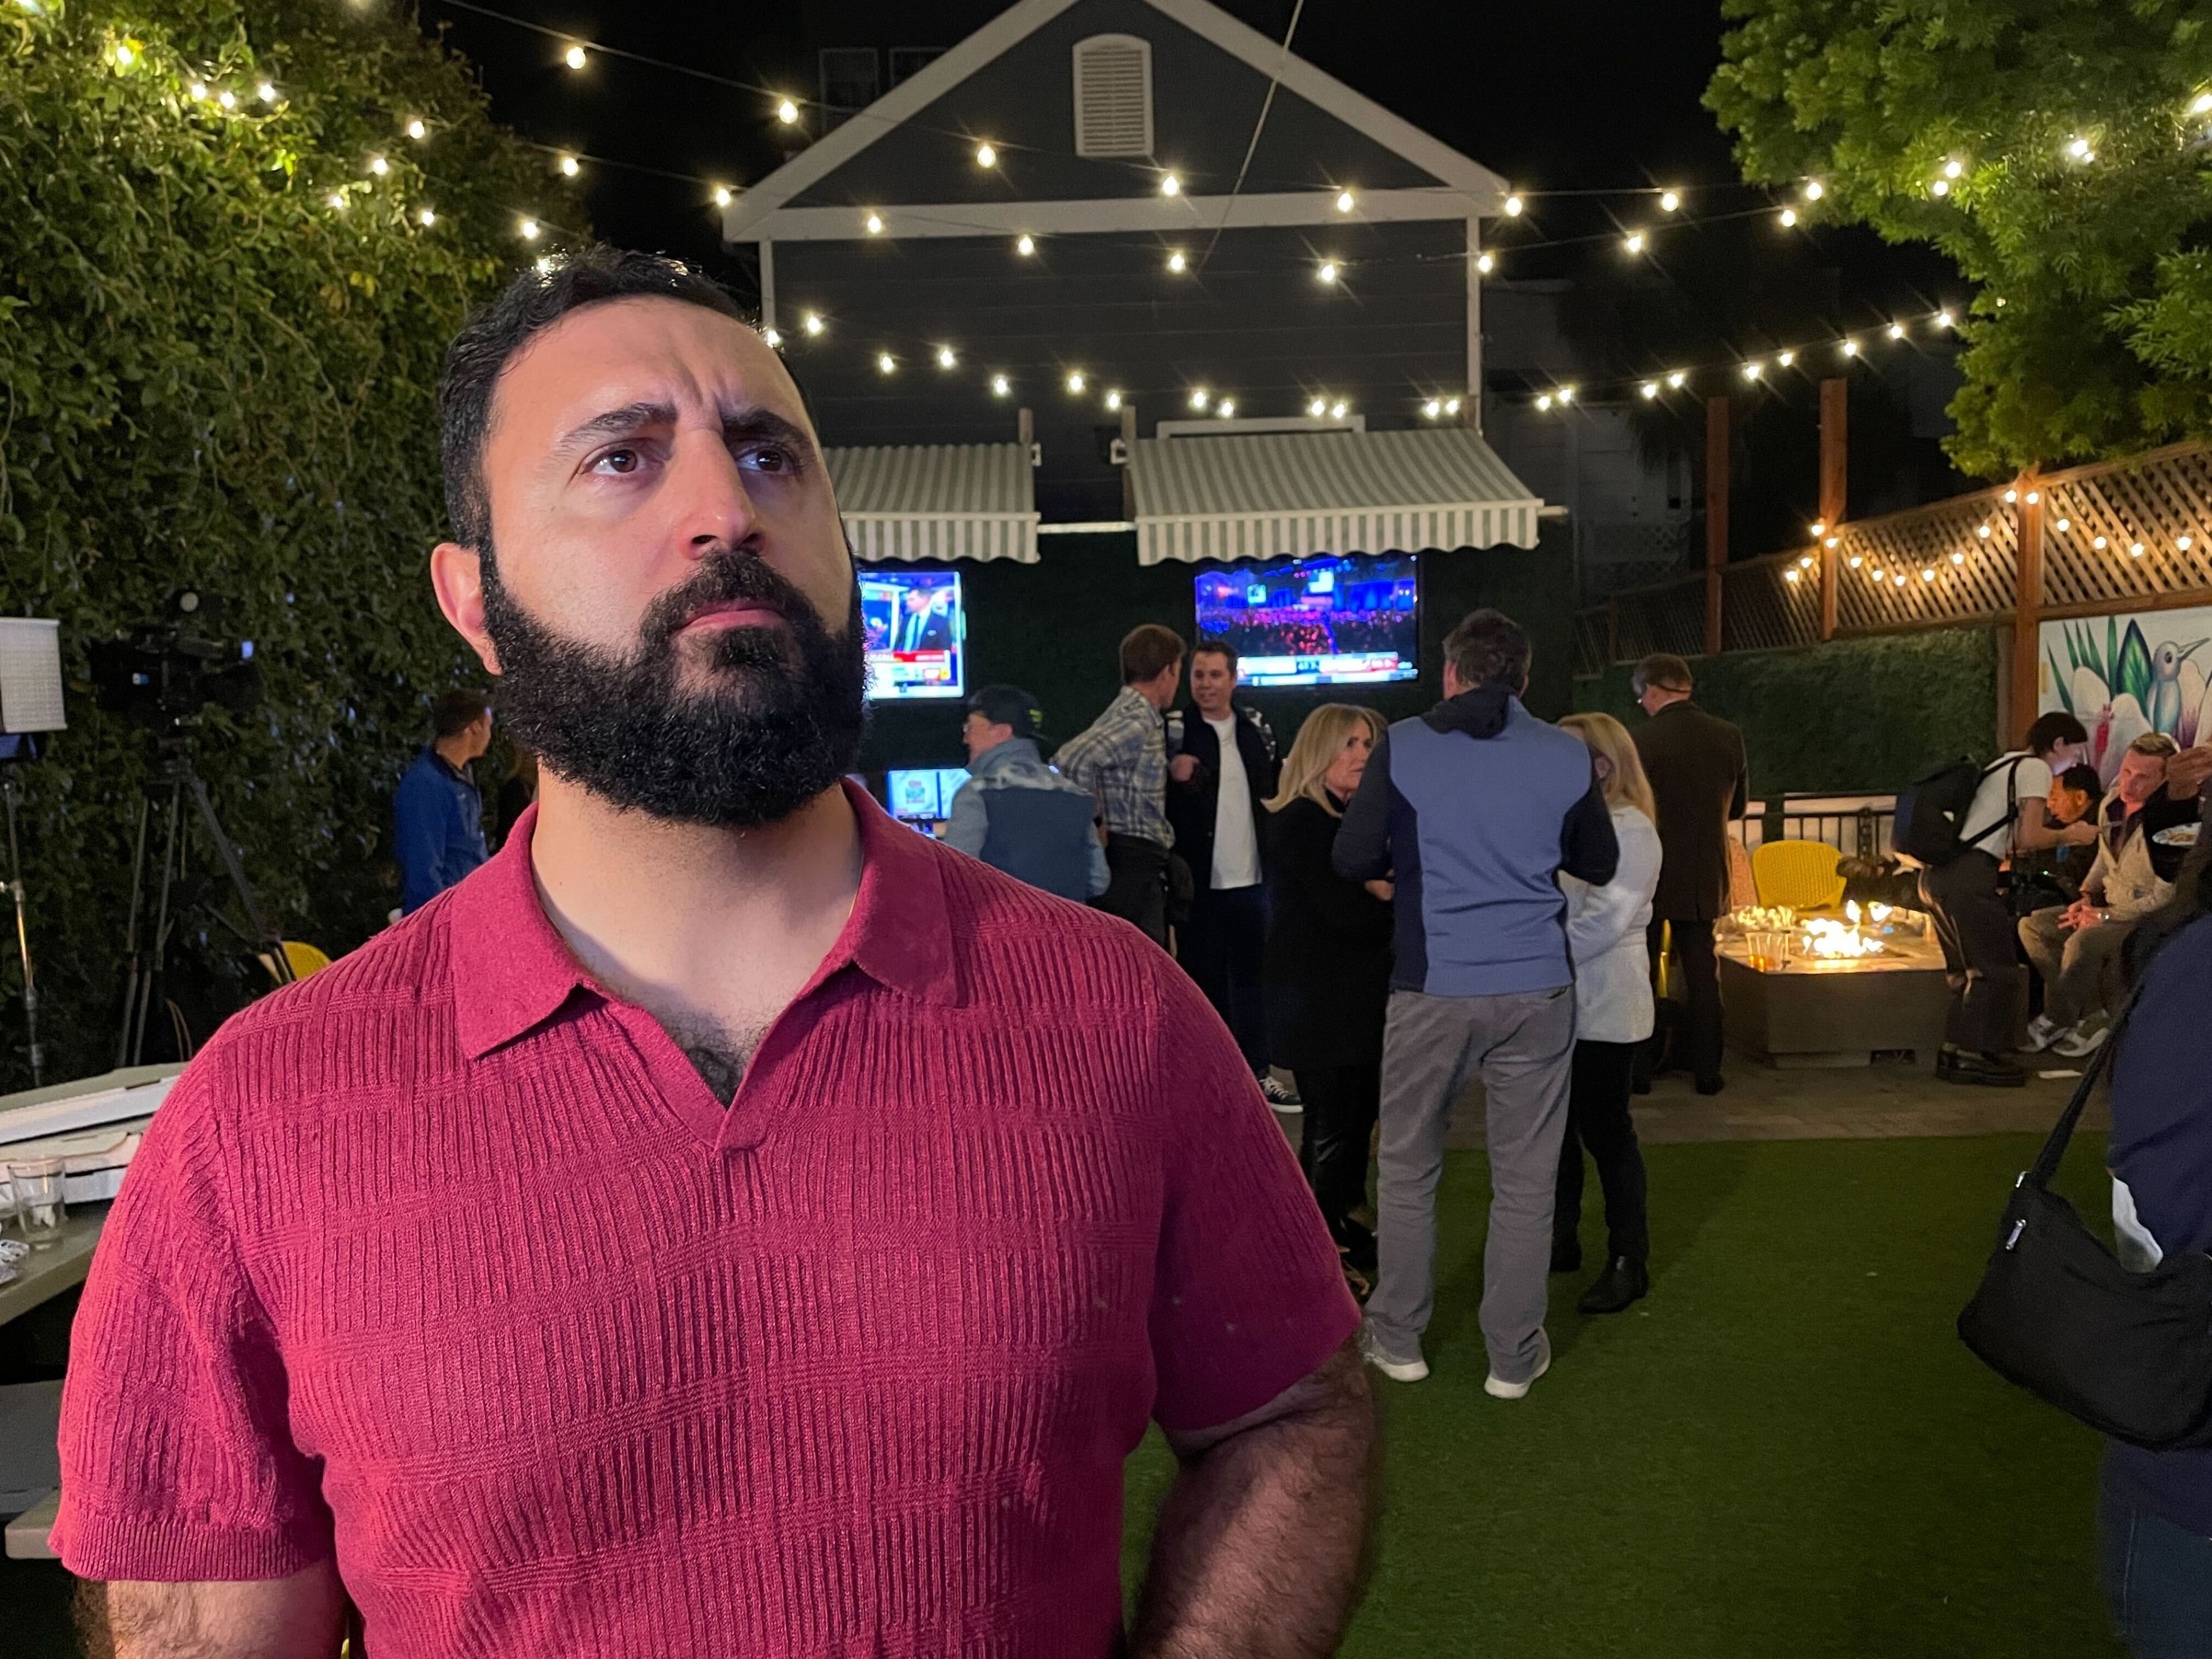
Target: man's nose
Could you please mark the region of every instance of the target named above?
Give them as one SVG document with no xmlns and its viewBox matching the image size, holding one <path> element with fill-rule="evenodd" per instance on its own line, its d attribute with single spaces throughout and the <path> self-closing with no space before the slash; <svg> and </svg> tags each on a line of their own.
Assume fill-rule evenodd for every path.
<svg viewBox="0 0 2212 1659">
<path fill-rule="evenodd" d="M 669 486 L 678 537 L 689 557 L 702 558 L 716 547 L 738 547 L 752 538 L 757 527 L 757 514 L 744 486 L 744 475 L 718 433 L 685 434 L 676 444 Z"/>
</svg>

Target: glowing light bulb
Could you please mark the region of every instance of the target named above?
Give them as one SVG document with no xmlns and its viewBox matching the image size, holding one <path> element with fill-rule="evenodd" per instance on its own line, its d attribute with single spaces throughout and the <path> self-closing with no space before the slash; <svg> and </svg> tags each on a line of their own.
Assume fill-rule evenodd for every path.
<svg viewBox="0 0 2212 1659">
<path fill-rule="evenodd" d="M 1178 175 L 1170 172 L 1161 178 L 1158 187 L 1161 194 L 1171 198 L 1178 195 L 1182 188 Z"/>
<path fill-rule="evenodd" d="M 1833 549 L 1839 544 L 1840 537 L 1831 535 L 1825 538 L 1823 544 L 1826 548 Z"/>
<path fill-rule="evenodd" d="M 1790 367 L 1794 362 L 1796 354 L 1789 349 L 1778 354 L 1777 362 L 1780 366 L 1785 368 Z"/>
<path fill-rule="evenodd" d="M 1316 274 L 1317 280 L 1325 284 L 1334 283 L 1337 279 L 1340 268 L 1334 260 L 1324 260 L 1318 267 Z"/>
<path fill-rule="evenodd" d="M 1949 556 L 1954 566 L 1963 566 L 1966 559 L 1966 554 L 1960 550 L 1954 550 Z"/>
<path fill-rule="evenodd" d="M 1119 389 L 1108 391 L 1103 400 L 1105 408 L 1109 411 L 1119 410 L 1122 406 L 1124 400 L 1124 395 Z"/>
<path fill-rule="evenodd" d="M 1033 255 L 1036 250 L 1036 244 L 1033 237 L 1025 234 L 1018 238 L 1015 246 L 1017 253 L 1023 257 L 1029 257 Z"/>
<path fill-rule="evenodd" d="M 2188 106 L 2190 113 L 2198 115 L 2212 113 L 2212 91 L 2198 94 Z"/>
<path fill-rule="evenodd" d="M 1797 216 L 1794 209 L 1785 208 L 1779 214 L 1779 222 L 1784 228 L 1793 228 L 1797 223 Z"/>
<path fill-rule="evenodd" d="M 1632 255 L 1640 254 L 1645 248 L 1645 237 L 1642 232 L 1635 232 L 1626 236 L 1624 241 L 1625 251 Z"/>
<path fill-rule="evenodd" d="M 1350 214 L 1356 205 L 1356 199 L 1353 192 L 1349 188 L 1340 191 L 1335 198 L 1334 204 L 1337 211 L 1340 214 Z"/>
<path fill-rule="evenodd" d="M 2145 544 L 2140 541 L 2133 542 L 2129 549 L 2131 556 L 2141 557 L 2146 550 Z"/>
<path fill-rule="evenodd" d="M 258 84 L 256 89 L 258 97 L 264 103 L 273 104 L 277 100 L 279 94 L 273 83 L 264 81 Z M 409 137 L 421 137 L 420 132 L 415 130 L 421 126 L 421 123 L 416 121 L 410 124 Z"/>
<path fill-rule="evenodd" d="M 979 145 L 975 153 L 975 158 L 978 166 L 986 168 L 994 167 L 999 156 L 994 146 L 987 143 Z"/>
<path fill-rule="evenodd" d="M 2193 546 L 2193 538 L 2187 534 L 2182 534 L 2176 538 L 2177 550 L 2185 553 Z"/>
<path fill-rule="evenodd" d="M 1940 329 L 1946 330 L 1953 329 L 1955 325 L 1954 316 L 1948 309 L 1938 313 L 1935 319 L 1936 325 Z"/>
<path fill-rule="evenodd" d="M 234 94 L 227 89 L 219 94 L 216 100 L 221 107 L 227 111 L 234 109 L 237 101 Z"/>
<path fill-rule="evenodd" d="M 1929 187 L 1930 194 L 1940 198 L 1948 196 L 1950 191 L 1950 185 L 1948 180 L 1939 178 L 1931 182 Z"/>
<path fill-rule="evenodd" d="M 945 369 L 953 368 L 957 363 L 957 355 L 952 348 L 947 345 L 939 347 L 935 354 L 936 362 L 940 368 Z"/>
<path fill-rule="evenodd" d="M 1069 373 L 1066 378 L 1066 388 L 1071 394 L 1081 394 L 1085 390 L 1087 383 L 1085 375 L 1080 370 Z"/>
<path fill-rule="evenodd" d="M 1887 337 L 1893 341 L 1903 341 L 1906 337 L 1907 331 L 1902 323 L 1892 323 L 1887 331 Z"/>
<path fill-rule="evenodd" d="M 1893 580 L 1895 586 L 1901 588 L 1906 585 L 1906 578 L 1901 572 L 1893 575 Z"/>
<path fill-rule="evenodd" d="M 826 325 L 818 313 L 811 311 L 805 313 L 802 320 L 802 329 L 809 337 L 817 337 L 824 332 Z"/>
<path fill-rule="evenodd" d="M 1557 392 L 1558 401 L 1563 404 L 1571 404 L 1576 394 L 1576 389 L 1571 384 L 1559 387 Z"/>
<path fill-rule="evenodd" d="M 1943 176 L 1947 179 L 1955 180 L 1962 176 L 1964 167 L 1961 162 L 1954 159 L 1947 161 L 1942 170 Z"/>
<path fill-rule="evenodd" d="M 888 352 L 880 352 L 876 358 L 876 365 L 880 374 L 888 375 L 895 372 L 897 366 L 896 359 Z"/>
<path fill-rule="evenodd" d="M 113 60 L 118 67 L 128 69 L 136 62 L 137 53 L 129 44 L 118 44 L 113 50 Z"/>
<path fill-rule="evenodd" d="M 720 208 L 727 208 L 734 199 L 732 191 L 726 186 L 717 186 L 714 191 L 712 198 L 714 205 Z"/>
<path fill-rule="evenodd" d="M 586 64 L 586 52 L 581 45 L 572 45 L 564 52 L 563 61 L 571 70 L 581 70 Z"/>
<path fill-rule="evenodd" d="M 389 164 L 384 156 L 379 155 L 371 157 L 367 165 L 367 171 L 374 176 L 381 177 L 386 175 L 389 170 Z"/>
<path fill-rule="evenodd" d="M 1784 573 L 1786 580 L 1792 583 L 1797 583 L 1801 579 L 1799 568 L 1793 567 L 1786 569 Z"/>
<path fill-rule="evenodd" d="M 530 218 L 521 220 L 518 228 L 520 234 L 526 241 L 534 241 L 539 237 L 541 230 L 538 222 Z"/>
<path fill-rule="evenodd" d="M 1852 568 L 1860 568 L 1863 562 L 1863 556 L 1855 554 L 1849 556 L 1847 560 L 1848 566 Z"/>
<path fill-rule="evenodd" d="M 1310 416 L 1319 418 L 1326 414 L 1328 402 L 1322 398 L 1316 398 L 1308 403 L 1307 410 Z"/>
<path fill-rule="evenodd" d="M 2083 137 L 2075 137 L 2066 145 L 2066 154 L 2074 160 L 2085 162 L 2094 159 L 2094 149 L 2089 141 Z"/>
<path fill-rule="evenodd" d="M 1553 405 L 1554 399 L 1549 393 L 1540 395 L 1536 401 L 1536 407 L 1540 411 L 1549 411 Z"/>
<path fill-rule="evenodd" d="M 1921 578 L 1924 582 L 1931 582 L 1935 580 L 1936 573 L 1932 568 L 1923 568 L 1920 573 Z"/>
<path fill-rule="evenodd" d="M 412 118 L 407 122 L 403 131 L 407 137 L 418 142 L 427 138 L 427 124 L 420 118 Z"/>
<path fill-rule="evenodd" d="M 2027 503 L 2032 505 L 2039 503 L 2040 499 L 2039 491 L 2030 491 L 2025 498 Z"/>
<path fill-rule="evenodd" d="M 1818 201 L 1821 199 L 1825 193 L 1824 186 L 1818 179 L 1807 182 L 1802 190 L 1803 198 L 1809 202 Z"/>
<path fill-rule="evenodd" d="M 1741 367 L 1741 374 L 1747 380 L 1757 380 L 1763 372 L 1763 365 L 1756 361 L 1746 362 Z"/>
<path fill-rule="evenodd" d="M 870 235 L 881 234 L 884 229 L 884 222 L 879 213 L 871 212 L 864 219 L 864 228 Z"/>
<path fill-rule="evenodd" d="M 2057 531 L 2063 533 L 2070 531 L 2071 527 L 2070 520 L 2062 517 L 2056 521 L 2055 527 Z"/>
<path fill-rule="evenodd" d="M 1641 396 L 1647 401 L 1656 400 L 1660 392 L 1660 386 L 1657 381 L 1647 381 L 1643 383 L 1639 389 Z"/>
<path fill-rule="evenodd" d="M 1860 349 L 1859 343 L 1854 339 L 1846 338 L 1841 344 L 1842 354 L 1847 357 L 1854 357 L 1859 354 Z"/>
<path fill-rule="evenodd" d="M 763 331 L 763 337 L 765 343 L 772 349 L 780 349 L 783 342 L 783 337 L 779 330 L 770 326 Z"/>
<path fill-rule="evenodd" d="M 1003 374 L 994 374 L 991 381 L 991 389 L 994 396 L 1004 397 L 1010 393 L 1011 385 L 1007 377 Z"/>
<path fill-rule="evenodd" d="M 1236 408 L 1235 401 L 1231 398 L 1222 398 L 1213 410 L 1218 418 L 1229 418 L 1233 416 Z"/>
<path fill-rule="evenodd" d="M 577 176 L 580 171 L 580 163 L 575 156 L 565 155 L 560 157 L 558 164 L 559 170 L 562 176 L 571 178 Z"/>
<path fill-rule="evenodd" d="M 1683 371 L 1673 371 L 1667 377 L 1667 384 L 1670 389 L 1680 389 L 1686 385 L 1686 376 Z"/>
<path fill-rule="evenodd" d="M 420 210 L 416 216 L 419 223 L 425 228 L 428 228 L 435 224 L 436 216 L 433 210 L 426 207 Z"/>
<path fill-rule="evenodd" d="M 1210 400 L 1209 394 L 1204 388 L 1193 389 L 1188 398 L 1188 404 L 1193 410 L 1203 411 L 1207 406 Z"/>
<path fill-rule="evenodd" d="M 1496 263 L 1492 255 L 1486 252 L 1478 256 L 1475 263 L 1478 272 L 1487 276 L 1494 270 Z"/>
<path fill-rule="evenodd" d="M 1425 416 L 1432 420 L 1439 418 L 1442 413 L 1442 403 L 1440 399 L 1432 398 L 1425 401 L 1421 407 L 1421 410 Z"/>
<path fill-rule="evenodd" d="M 1342 419 L 1348 411 L 1348 404 L 1342 399 L 1333 402 L 1330 407 L 1330 414 L 1333 418 Z"/>
<path fill-rule="evenodd" d="M 1817 539 L 1825 534 L 1826 527 L 1825 522 L 1815 522 L 1809 526 L 1809 533 Z"/>
<path fill-rule="evenodd" d="M 2005 491 L 2002 499 L 2008 504 L 2013 503 L 2017 500 L 2018 493 L 2016 489 L 2009 489 Z"/>
<path fill-rule="evenodd" d="M 777 119 L 781 124 L 788 125 L 796 124 L 799 118 L 799 108 L 794 101 L 787 98 L 778 103 L 775 112 Z"/>
<path fill-rule="evenodd" d="M 1978 538 L 1984 540 L 1990 539 L 1992 536 L 1992 530 L 1990 526 L 1985 523 L 1978 526 L 1977 531 Z"/>
<path fill-rule="evenodd" d="M 342 211 L 347 208 L 347 199 L 342 192 L 333 192 L 326 198 L 329 204 L 333 210 Z"/>
<path fill-rule="evenodd" d="M 1187 268 L 1187 259 L 1185 254 L 1179 250 L 1171 252 L 1167 261 L 1167 269 L 1173 273 L 1182 274 Z"/>
<path fill-rule="evenodd" d="M 2107 538 L 2100 534 L 2093 538 L 2092 545 L 2094 549 L 2100 550 L 2106 549 L 2109 544 Z"/>
<path fill-rule="evenodd" d="M 1455 416 L 1458 415 L 1462 406 L 1462 400 L 1455 397 L 1446 399 L 1445 412 L 1448 416 Z"/>
<path fill-rule="evenodd" d="M 207 98 L 209 88 L 204 82 L 195 80 L 188 84 L 187 90 L 190 96 L 196 100 L 204 100 Z"/>
<path fill-rule="evenodd" d="M 1681 198 L 1678 191 L 1670 189 L 1663 192 L 1659 199 L 1662 211 L 1671 213 L 1678 210 L 1680 205 Z"/>
<path fill-rule="evenodd" d="M 1519 217 L 1523 212 L 1525 204 L 1522 198 L 1516 194 L 1508 194 L 1503 204 L 1504 211 L 1508 217 Z"/>
<path fill-rule="evenodd" d="M 550 276 L 555 268 L 556 263 L 551 256 L 542 256 L 534 262 L 533 269 L 540 276 Z"/>
</svg>

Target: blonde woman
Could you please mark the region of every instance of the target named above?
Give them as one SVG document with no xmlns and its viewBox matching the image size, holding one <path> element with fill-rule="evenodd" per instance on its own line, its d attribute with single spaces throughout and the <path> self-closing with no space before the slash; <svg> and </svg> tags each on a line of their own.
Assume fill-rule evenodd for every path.
<svg viewBox="0 0 2212 1659">
<path fill-rule="evenodd" d="M 1384 722 L 1375 710 L 1329 703 L 1308 714 L 1284 763 L 1278 792 L 1265 803 L 1270 919 L 1261 964 L 1270 1058 L 1291 1072 L 1304 1104 L 1301 1163 L 1314 1187 L 1316 1200 L 1358 1288 L 1370 1283 L 1376 1267 L 1375 1236 L 1350 1214 L 1364 1199 L 1370 1139 L 1379 1109 L 1382 1048 L 1392 955 L 1393 923 L 1387 883 L 1358 883 L 1336 875 L 1330 857 L 1344 806 L 1356 789 Z"/>
<path fill-rule="evenodd" d="M 1646 1175 L 1630 1112 L 1634 1056 L 1653 1030 L 1655 1012 L 1645 936 L 1662 858 L 1652 793 L 1632 738 L 1613 716 L 1597 713 L 1569 714 L 1559 723 L 1589 747 L 1620 848 L 1619 867 L 1612 882 L 1596 888 L 1563 873 L 1559 882 L 1568 898 L 1567 930 L 1576 974 L 1577 1036 L 1572 1060 L 1568 1126 L 1562 1144 L 1553 1223 L 1553 1272 L 1575 1272 L 1582 1265 L 1578 1230 L 1584 1179 L 1583 1156 L 1585 1146 L 1599 1168 L 1607 1230 L 1607 1267 L 1577 1304 L 1587 1314 L 1620 1312 L 1649 1292 Z"/>
</svg>

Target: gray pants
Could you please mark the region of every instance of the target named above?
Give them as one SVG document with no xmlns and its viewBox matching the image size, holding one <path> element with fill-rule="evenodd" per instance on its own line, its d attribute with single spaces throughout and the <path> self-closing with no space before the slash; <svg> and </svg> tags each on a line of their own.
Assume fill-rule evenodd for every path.
<svg viewBox="0 0 2212 1659">
<path fill-rule="evenodd" d="M 2101 982 L 2109 969 L 2117 975 L 2119 951 L 2134 923 L 2118 921 L 2071 931 L 2059 927 L 2063 907 L 2051 907 L 2034 911 L 2018 924 L 2020 941 L 2045 981 L 2045 1015 L 2055 1026 L 2072 1026 L 2102 1003 Z"/>
<path fill-rule="evenodd" d="M 1480 1319 L 1492 1371 L 1504 1381 L 1520 1382 L 1534 1375 L 1541 1351 L 1558 1164 L 1566 1117 L 1575 1021 L 1572 987 L 1551 991 L 1486 997 L 1447 998 L 1397 990 L 1390 997 L 1384 1049 L 1378 1171 L 1379 1279 L 1365 1310 L 1370 1340 L 1386 1358 L 1414 1358 L 1433 1310 L 1437 1190 L 1453 1100 L 1471 1075 L 1480 1075 L 1486 1095 L 1486 1133 L 1492 1188 Z"/>
</svg>

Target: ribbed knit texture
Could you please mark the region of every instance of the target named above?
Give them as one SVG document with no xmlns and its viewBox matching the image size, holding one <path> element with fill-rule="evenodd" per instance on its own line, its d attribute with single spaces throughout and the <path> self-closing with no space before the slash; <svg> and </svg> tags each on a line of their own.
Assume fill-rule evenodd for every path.
<svg viewBox="0 0 2212 1659">
<path fill-rule="evenodd" d="M 94 1578 L 247 1578 L 289 1574 L 335 1550 L 375 1656 L 1105 1654 L 1118 1632 L 1121 1463 L 1147 1422 L 1201 1427 L 1252 1411 L 1324 1360 L 1358 1319 L 1294 1162 L 1226 1031 L 1177 969 L 1127 925 L 1046 896 L 913 835 L 858 797 L 868 862 L 855 915 L 821 974 L 772 1030 L 726 1115 L 650 1018 L 592 989 L 544 920 L 528 870 L 529 820 L 483 871 L 355 954 L 229 1021 L 161 1108 L 112 1212 L 76 1323 L 63 1419 L 64 1504 L 54 1540 L 72 1571 Z"/>
</svg>

